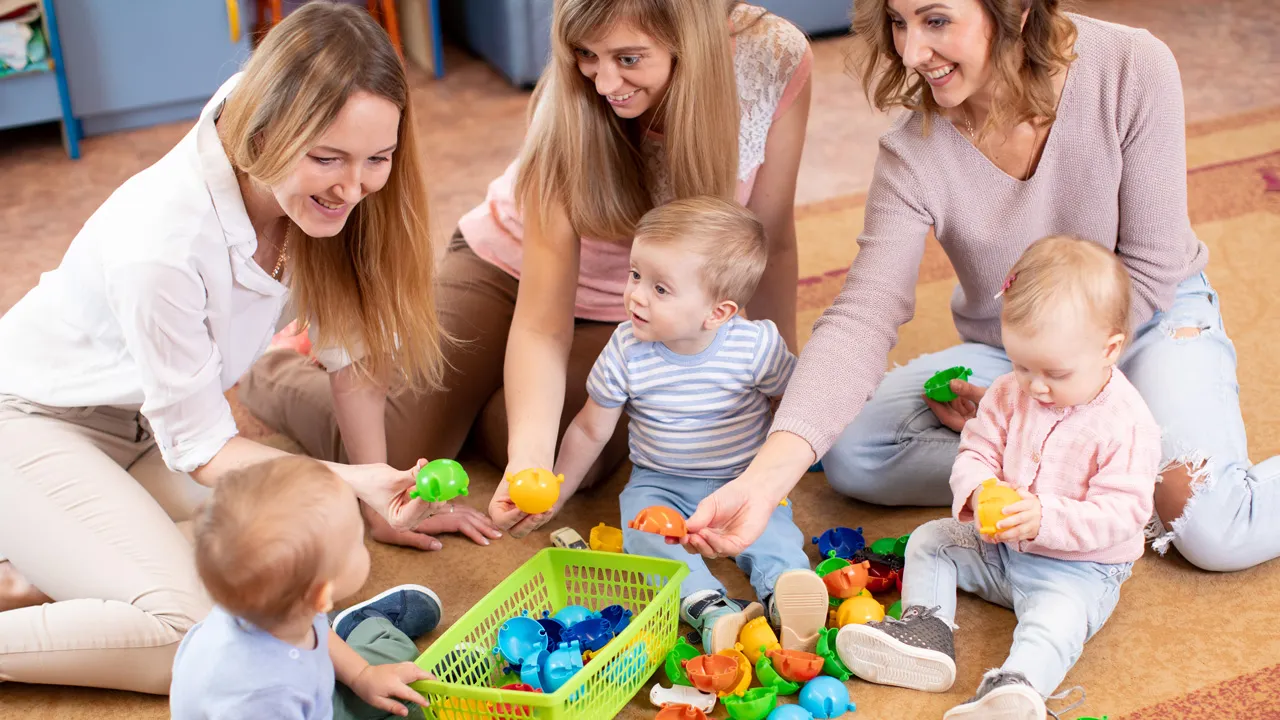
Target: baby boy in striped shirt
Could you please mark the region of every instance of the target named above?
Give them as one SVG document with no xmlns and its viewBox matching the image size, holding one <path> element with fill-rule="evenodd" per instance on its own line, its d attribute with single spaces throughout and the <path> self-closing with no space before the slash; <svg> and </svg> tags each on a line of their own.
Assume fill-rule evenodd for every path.
<svg viewBox="0 0 1280 720">
<path fill-rule="evenodd" d="M 743 472 L 767 436 L 772 414 L 771 399 L 781 397 L 796 362 L 772 321 L 743 319 L 738 313 L 751 297 L 765 268 L 768 253 L 763 228 L 750 211 L 735 203 L 706 196 L 674 201 L 647 213 L 637 226 L 624 298 L 629 320 L 619 325 L 588 378 L 588 400 L 565 434 L 555 468 L 565 476 L 561 504 L 574 492 L 616 427 L 624 408 L 629 416 L 629 448 L 634 471 L 619 500 L 624 525 L 646 507 L 662 504 L 689 518 L 702 499 Z M 775 509 L 763 535 L 737 559 L 763 604 L 728 599 L 724 585 L 710 572 L 702 558 L 656 534 L 624 529 L 624 549 L 629 553 L 685 561 L 691 572 L 681 585 L 681 617 L 702 634 L 705 650 L 710 653 L 732 647 L 743 624 L 764 614 L 766 605 L 787 649 L 812 650 L 826 617 L 827 595 L 823 582 L 810 570 L 802 535 L 787 504 Z"/>
</svg>

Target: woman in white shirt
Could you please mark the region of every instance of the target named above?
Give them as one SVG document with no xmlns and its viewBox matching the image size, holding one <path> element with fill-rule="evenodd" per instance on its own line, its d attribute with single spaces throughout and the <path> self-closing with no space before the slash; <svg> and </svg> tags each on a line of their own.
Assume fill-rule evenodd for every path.
<svg viewBox="0 0 1280 720">
<path fill-rule="evenodd" d="M 282 452 L 240 437 L 224 394 L 265 350 L 278 327 L 295 315 L 308 321 L 331 383 L 352 465 L 331 464 L 363 501 L 397 527 L 412 528 L 443 508 L 408 499 L 412 471 L 385 465 L 384 408 L 388 385 L 433 388 L 441 376 L 441 336 L 433 296 L 433 259 L 408 86 L 401 61 L 380 27 L 362 10 L 327 3 L 304 6 L 272 30 L 241 73 L 221 87 L 193 128 L 169 154 L 125 183 L 89 219 L 57 267 L 0 320 L 0 633 L 0 681 L 94 686 L 167 693 L 172 657 L 185 631 L 209 610 L 186 540 L 177 524 L 222 476 Z"/>
</svg>

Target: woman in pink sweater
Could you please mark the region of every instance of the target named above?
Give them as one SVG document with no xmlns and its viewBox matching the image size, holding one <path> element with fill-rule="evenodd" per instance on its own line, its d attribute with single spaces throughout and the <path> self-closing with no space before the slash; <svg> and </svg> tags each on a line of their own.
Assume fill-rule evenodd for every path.
<svg viewBox="0 0 1280 720">
<path fill-rule="evenodd" d="M 706 500 L 690 522 L 689 545 L 707 554 L 732 554 L 756 538 L 774 505 L 792 488 L 815 457 L 822 457 L 830 483 L 852 497 L 883 504 L 946 505 L 950 502 L 949 477 L 964 420 L 972 417 L 983 387 L 1011 369 L 1002 345 L 997 294 L 1009 268 L 1030 243 L 1045 234 L 1073 234 L 1115 251 L 1132 278 L 1132 342 L 1119 364 L 1144 397 L 1163 431 L 1163 476 L 1154 493 L 1161 551 L 1171 542 L 1194 564 L 1213 571 L 1242 569 L 1280 555 L 1280 458 L 1251 464 L 1238 399 L 1235 350 L 1223 326 L 1216 293 L 1204 274 L 1208 251 L 1190 227 L 1187 202 L 1184 110 L 1178 69 L 1169 48 L 1145 31 L 1063 13 L 1057 0 L 858 0 L 855 17 L 863 85 L 877 107 L 910 109 L 882 138 L 858 251 L 841 294 L 819 321 L 797 367 L 769 439 L 747 472 Z M 959 276 L 951 308 L 963 344 L 883 372 L 899 327 L 913 316 L 918 268 L 931 227 Z M 957 365 L 972 367 L 974 385 L 960 384 L 961 401 L 945 407 L 925 404 L 921 386 L 933 372 Z"/>
</svg>

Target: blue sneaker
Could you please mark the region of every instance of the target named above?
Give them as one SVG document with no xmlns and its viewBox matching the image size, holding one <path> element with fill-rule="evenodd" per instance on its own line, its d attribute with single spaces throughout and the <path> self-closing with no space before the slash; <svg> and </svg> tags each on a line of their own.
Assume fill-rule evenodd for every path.
<svg viewBox="0 0 1280 720">
<path fill-rule="evenodd" d="M 714 590 L 705 590 L 693 594 L 681 602 L 681 618 L 701 634 L 705 654 L 714 654 L 733 647 L 743 626 L 752 619 L 763 616 L 763 607 L 758 603 L 733 600 Z"/>
<path fill-rule="evenodd" d="M 407 636 L 415 639 L 430 632 L 439 624 L 442 614 L 442 606 L 438 596 L 431 590 L 420 585 L 406 584 L 389 589 L 366 601 L 354 605 L 341 611 L 334 617 L 332 625 L 336 633 L 345 641 L 358 625 L 368 618 L 385 618 Z"/>
</svg>

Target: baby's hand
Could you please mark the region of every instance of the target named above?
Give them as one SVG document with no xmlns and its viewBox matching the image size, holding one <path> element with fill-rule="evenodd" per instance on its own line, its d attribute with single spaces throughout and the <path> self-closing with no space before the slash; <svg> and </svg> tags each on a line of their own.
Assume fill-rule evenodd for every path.
<svg viewBox="0 0 1280 720">
<path fill-rule="evenodd" d="M 435 678 L 410 661 L 401 663 L 382 665 L 368 665 L 352 682 L 351 689 L 368 704 L 381 710 L 402 717 L 408 716 L 408 709 L 401 701 L 413 702 L 425 708 L 429 702 L 421 695 L 410 687 L 407 683 Z"/>
<path fill-rule="evenodd" d="M 1020 488 L 1017 492 L 1022 499 L 1005 507 L 1005 518 L 999 521 L 996 526 L 998 531 L 993 538 L 995 542 L 1013 542 L 1025 540 L 1033 540 L 1038 536 L 1042 514 L 1042 508 L 1041 503 L 1037 496 Z"/>
</svg>

